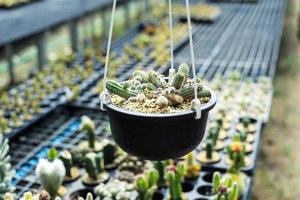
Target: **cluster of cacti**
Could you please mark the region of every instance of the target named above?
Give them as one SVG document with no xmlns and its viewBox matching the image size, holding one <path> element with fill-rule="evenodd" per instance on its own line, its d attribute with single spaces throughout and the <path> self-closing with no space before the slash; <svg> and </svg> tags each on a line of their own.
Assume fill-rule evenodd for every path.
<svg viewBox="0 0 300 200">
<path fill-rule="evenodd" d="M 151 170 L 142 175 L 140 175 L 136 178 L 135 183 L 135 188 L 138 193 L 138 199 L 141 200 L 152 200 L 153 196 L 153 194 L 157 188 L 157 183 L 159 179 L 159 173 L 154 169 L 152 170 Z"/>
<path fill-rule="evenodd" d="M 175 107 L 175 108 L 181 106 L 185 102 L 190 102 L 194 97 L 194 81 L 189 79 L 189 68 L 187 64 L 181 64 L 177 72 L 168 84 L 166 77 L 152 70 L 145 72 L 139 70 L 133 72 L 132 79 L 121 83 L 116 82 L 111 80 L 107 81 L 106 87 L 109 92 L 122 98 L 126 100 L 124 104 L 132 102 L 145 103 L 146 99 L 147 100 L 151 101 L 150 104 L 154 104 L 161 108 L 164 108 L 168 106 Z M 207 102 L 210 97 L 210 92 L 204 89 L 199 80 L 195 83 L 197 86 L 198 96 L 203 102 Z"/>
<path fill-rule="evenodd" d="M 181 184 L 183 180 L 184 176 L 184 165 L 180 164 L 176 165 L 178 166 L 171 165 L 166 168 L 165 177 L 168 186 L 169 192 L 169 198 L 172 200 L 179 200 L 183 199 L 182 189 L 182 185 Z"/>
<path fill-rule="evenodd" d="M 216 200 L 238 200 L 239 198 L 239 188 L 237 183 L 233 182 L 230 178 L 226 177 L 221 179 L 221 176 L 219 172 L 215 172 L 213 175 L 213 189 L 212 187 L 213 199 Z"/>
<path fill-rule="evenodd" d="M 194 153 L 192 152 L 187 155 L 186 155 L 184 164 L 185 164 L 184 166 L 185 170 L 184 174 L 185 178 L 186 178 L 190 179 L 195 178 L 199 176 L 199 171 L 200 173 L 201 168 L 200 164 L 197 163 L 194 158 Z"/>
<path fill-rule="evenodd" d="M 40 159 L 37 165 L 36 170 L 36 175 L 40 182 L 44 190 L 45 189 L 50 195 L 53 198 L 60 195 L 58 192 L 60 187 L 62 186 L 63 180 L 66 174 L 66 170 L 62 161 L 57 158 L 57 153 L 55 149 L 51 148 L 48 153 L 48 160 L 46 159 Z"/>
<path fill-rule="evenodd" d="M 226 151 L 231 162 L 229 169 L 228 167 L 228 172 L 234 174 L 240 173 L 239 172 L 240 168 L 241 168 L 246 166 L 245 161 L 245 146 L 243 143 L 236 141 L 234 141 L 226 147 Z"/>
<path fill-rule="evenodd" d="M 115 179 L 105 184 L 103 183 L 102 183 L 96 187 L 95 188 L 94 190 L 96 195 L 100 197 L 100 199 L 123 200 L 128 200 L 132 199 L 132 197 L 134 190 L 134 184 L 132 184 L 122 181 L 120 181 L 116 179 Z"/>
<path fill-rule="evenodd" d="M 128 155 L 122 160 L 122 161 L 118 167 L 117 169 L 120 171 L 129 171 L 135 173 L 133 174 L 138 174 L 142 173 L 145 169 L 146 161 L 139 159 L 139 158 Z"/>
<path fill-rule="evenodd" d="M 8 154 L 9 150 L 9 146 L 8 141 L 7 139 L 4 139 L 3 135 L 0 134 L 0 199 L 4 198 L 4 196 L 7 192 L 11 192 L 15 189 L 11 186 L 11 181 L 14 175 L 14 172 L 11 170 L 10 157 Z"/>
</svg>

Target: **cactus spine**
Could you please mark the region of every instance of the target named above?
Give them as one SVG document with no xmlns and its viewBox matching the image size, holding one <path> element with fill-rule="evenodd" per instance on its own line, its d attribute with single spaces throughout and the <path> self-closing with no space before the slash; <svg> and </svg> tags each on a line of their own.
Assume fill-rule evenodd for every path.
<svg viewBox="0 0 300 200">
<path fill-rule="evenodd" d="M 135 182 L 135 187 L 139 195 L 138 198 L 140 200 L 152 200 L 153 194 L 154 192 L 157 188 L 157 183 L 159 179 L 159 174 L 156 170 L 152 170 L 148 172 L 143 176 L 143 175 L 138 177 Z"/>
<path fill-rule="evenodd" d="M 126 89 L 120 84 L 114 81 L 108 80 L 106 84 L 106 87 L 108 91 L 121 97 L 127 99 L 131 97 L 133 97 L 137 95 L 138 94 L 137 92 L 132 90 Z"/>
<path fill-rule="evenodd" d="M 178 164 L 177 167 L 176 167 L 172 165 L 167 168 L 165 176 L 166 181 L 168 185 L 170 198 L 172 200 L 178 200 L 183 199 L 182 194 L 182 189 L 181 182 L 183 178 L 184 174 L 184 167 L 182 164 Z"/>
</svg>

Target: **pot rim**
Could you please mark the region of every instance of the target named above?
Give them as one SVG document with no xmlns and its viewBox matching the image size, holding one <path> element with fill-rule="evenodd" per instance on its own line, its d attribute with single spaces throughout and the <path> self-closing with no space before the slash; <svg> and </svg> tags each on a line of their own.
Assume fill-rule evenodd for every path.
<svg viewBox="0 0 300 200">
<path fill-rule="evenodd" d="M 134 117 L 149 118 L 165 118 L 176 117 L 185 116 L 196 115 L 196 111 L 192 109 L 185 111 L 173 113 L 147 113 L 132 111 L 127 110 L 114 105 L 111 101 L 107 101 L 109 102 L 103 102 L 105 107 L 111 110 L 130 116 Z M 210 100 L 206 103 L 201 105 L 201 111 L 203 112 L 207 112 L 209 111 L 216 105 L 217 97 L 216 93 L 213 91 L 208 87 L 204 85 L 203 84 L 203 88 L 207 89 L 210 92 L 211 96 Z"/>
</svg>

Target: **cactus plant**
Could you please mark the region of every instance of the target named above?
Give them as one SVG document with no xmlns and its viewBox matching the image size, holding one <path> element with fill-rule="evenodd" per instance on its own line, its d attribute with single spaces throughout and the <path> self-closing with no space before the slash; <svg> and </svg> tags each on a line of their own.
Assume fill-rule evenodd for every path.
<svg viewBox="0 0 300 200">
<path fill-rule="evenodd" d="M 87 134 L 87 137 L 88 135 L 87 141 L 84 141 L 78 144 L 78 150 L 79 152 L 84 154 L 88 152 L 98 152 L 102 150 L 102 145 L 96 139 L 96 132 L 95 134 L 96 129 L 95 124 L 92 119 L 87 116 L 82 116 L 81 119 L 80 128 L 79 126 L 80 131 L 81 131 Z"/>
<path fill-rule="evenodd" d="M 189 73 L 189 68 L 187 64 L 181 64 L 177 73 L 176 73 L 168 83 L 165 76 L 158 73 L 153 70 L 147 72 L 143 72 L 139 70 L 133 72 L 133 79 L 119 83 L 112 81 L 108 81 L 106 86 L 108 91 L 112 94 L 111 102 L 118 106 L 129 110 L 152 113 L 155 112 L 171 112 L 181 110 L 185 110 L 193 107 L 191 101 L 194 97 L 194 82 L 197 86 L 198 98 L 204 103 L 208 102 L 211 96 L 210 92 L 204 89 L 200 80 L 195 81 L 188 79 Z"/>
<path fill-rule="evenodd" d="M 10 184 L 11 181 L 14 175 L 14 172 L 11 170 L 10 157 L 8 154 L 9 150 L 8 140 L 6 139 L 4 139 L 3 135 L 0 134 L 0 199 L 4 198 L 5 193 L 14 191 L 14 189 Z"/>
<path fill-rule="evenodd" d="M 195 161 L 194 157 L 194 153 L 192 152 L 191 152 L 186 156 L 185 157 L 185 163 L 184 161 L 185 166 L 185 170 L 184 177 L 190 179 L 197 178 L 199 175 L 200 169 L 201 171 L 201 166 Z"/>
<path fill-rule="evenodd" d="M 131 97 L 133 97 L 137 95 L 138 93 L 135 91 L 131 91 L 133 90 L 126 89 L 120 84 L 114 81 L 108 80 L 106 84 L 106 87 L 108 91 L 119 96 L 124 98 L 127 99 Z"/>
<path fill-rule="evenodd" d="M 53 198 L 60 195 L 59 190 L 62 185 L 63 179 L 66 173 L 66 171 L 62 161 L 58 159 L 57 158 L 57 153 L 55 149 L 51 148 L 48 153 L 48 160 L 46 159 L 40 159 L 37 165 L 36 170 L 36 175 L 39 180 L 40 181 L 42 186 Z"/>
<path fill-rule="evenodd" d="M 100 197 L 100 199 L 104 199 L 121 200 L 128 200 L 132 199 L 132 197 L 134 190 L 134 185 L 126 182 L 120 181 L 116 179 L 115 179 L 105 184 L 103 183 L 99 184 L 101 185 L 96 186 L 94 190 L 96 195 Z"/>
<path fill-rule="evenodd" d="M 84 165 L 86 172 L 82 178 L 83 183 L 87 184 L 88 185 L 96 185 L 103 182 L 107 181 L 109 177 L 109 175 L 104 169 L 104 162 L 103 155 L 101 152 L 99 153 L 90 152 L 85 155 Z"/>
<path fill-rule="evenodd" d="M 153 194 L 157 188 L 157 183 L 159 179 L 159 173 L 154 169 L 147 172 L 143 175 L 139 175 L 136 180 L 135 183 L 135 188 L 138 193 L 138 199 L 141 200 L 152 200 L 153 196 Z"/>
<path fill-rule="evenodd" d="M 0 118 L 0 134 L 7 134 L 11 132 L 11 128 L 9 126 L 8 120 L 4 117 L 2 115 Z"/>
<path fill-rule="evenodd" d="M 74 166 L 73 162 L 72 155 L 69 151 L 66 150 L 60 153 L 60 159 L 63 163 L 65 167 L 66 171 L 66 176 L 64 177 L 64 181 L 72 181 L 77 179 L 80 175 L 79 169 L 78 168 Z"/>
<path fill-rule="evenodd" d="M 166 162 L 168 161 L 155 161 L 154 163 L 154 167 L 158 172 L 159 174 L 158 187 L 164 187 L 165 185 L 165 177 L 164 179 L 165 173 L 165 169 L 168 163 Z"/>
<path fill-rule="evenodd" d="M 182 188 L 181 182 L 183 181 L 184 173 L 184 165 L 180 164 L 176 165 L 178 166 L 171 165 L 166 168 L 165 177 L 168 186 L 169 192 L 169 196 L 171 200 L 178 200 L 183 199 Z"/>
<path fill-rule="evenodd" d="M 221 160 L 220 156 L 218 152 L 214 151 L 214 147 L 213 142 L 211 139 L 207 139 L 204 147 L 204 151 L 202 151 L 197 155 L 197 159 L 202 163 L 215 163 Z"/>
<path fill-rule="evenodd" d="M 20 200 L 51 200 L 51 198 L 48 193 L 42 192 L 34 192 L 28 191 L 24 193 Z M 92 200 L 94 199 L 92 194 L 90 193 L 88 193 L 85 199 L 83 197 L 79 197 L 78 200 Z M 4 198 L 4 200 L 14 200 L 14 198 L 11 194 L 7 194 Z M 61 200 L 61 198 L 56 196 L 54 200 Z"/>
<path fill-rule="evenodd" d="M 240 142 L 237 141 L 233 142 L 225 148 L 228 155 L 228 157 L 231 161 L 230 168 L 229 166 L 228 172 L 231 173 L 235 174 L 239 173 L 240 168 L 241 168 L 246 166 L 245 159 L 245 145 Z"/>
<path fill-rule="evenodd" d="M 238 200 L 239 196 L 239 189 L 237 183 L 233 182 L 232 181 L 232 180 L 227 177 L 221 179 L 221 176 L 219 172 L 215 172 L 213 175 L 213 187 L 212 191 L 214 195 L 213 198 L 213 200 Z"/>
</svg>

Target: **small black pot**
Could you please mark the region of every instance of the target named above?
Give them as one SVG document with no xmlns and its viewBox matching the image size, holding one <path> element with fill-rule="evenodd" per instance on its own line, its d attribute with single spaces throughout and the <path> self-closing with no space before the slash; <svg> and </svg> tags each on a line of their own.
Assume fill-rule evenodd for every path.
<svg viewBox="0 0 300 200">
<path fill-rule="evenodd" d="M 195 111 L 191 110 L 178 113 L 156 114 L 151 114 L 129 111 L 118 107 L 110 103 L 105 102 L 105 107 L 108 112 L 112 135 L 115 141 L 125 152 L 143 159 L 150 160 L 163 160 L 179 158 L 185 155 L 197 147 L 204 137 L 207 121 L 209 111 L 216 105 L 216 94 L 209 89 L 211 93 L 211 97 L 210 101 L 201 107 L 202 113 L 201 119 L 195 119 Z"/>
</svg>

